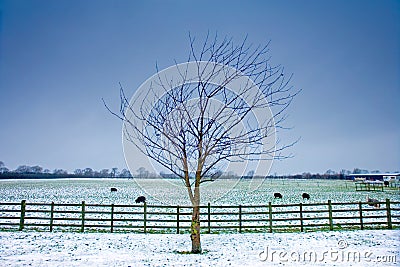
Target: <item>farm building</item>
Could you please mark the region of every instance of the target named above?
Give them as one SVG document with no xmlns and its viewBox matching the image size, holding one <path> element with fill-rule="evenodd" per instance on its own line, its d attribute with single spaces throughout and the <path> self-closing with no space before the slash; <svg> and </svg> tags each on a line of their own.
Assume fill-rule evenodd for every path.
<svg viewBox="0 0 400 267">
<path fill-rule="evenodd" d="M 374 173 L 370 174 L 351 174 L 347 175 L 347 179 L 348 177 L 356 182 L 356 191 L 368 191 L 383 190 L 384 183 L 387 183 L 387 186 L 394 187 L 400 187 L 400 173 Z"/>
<path fill-rule="evenodd" d="M 355 181 L 379 181 L 400 182 L 400 173 L 371 173 L 369 174 L 351 174 L 345 176 Z"/>
</svg>

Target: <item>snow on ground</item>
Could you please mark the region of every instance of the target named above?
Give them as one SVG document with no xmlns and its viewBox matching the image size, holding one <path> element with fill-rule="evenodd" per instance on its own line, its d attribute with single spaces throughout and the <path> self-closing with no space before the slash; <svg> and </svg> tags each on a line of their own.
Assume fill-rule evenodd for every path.
<svg viewBox="0 0 400 267">
<path fill-rule="evenodd" d="M 400 230 L 365 230 L 363 231 L 343 231 L 299 233 L 202 234 L 202 248 L 206 252 L 200 255 L 182 254 L 176 253 L 190 250 L 190 238 L 188 234 L 153 234 L 93 233 L 7 232 L 0 232 L 0 266 L 150 266 L 300 266 L 400 266 Z"/>
</svg>

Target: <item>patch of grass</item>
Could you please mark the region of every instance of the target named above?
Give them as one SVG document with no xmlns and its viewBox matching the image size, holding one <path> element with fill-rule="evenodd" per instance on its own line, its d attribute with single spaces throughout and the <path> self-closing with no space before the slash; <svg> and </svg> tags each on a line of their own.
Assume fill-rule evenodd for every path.
<svg viewBox="0 0 400 267">
<path fill-rule="evenodd" d="M 204 255 L 208 253 L 210 251 L 206 250 L 202 250 L 202 252 L 200 253 L 193 253 L 190 251 L 176 251 L 175 249 L 174 253 L 182 255 L 191 255 L 189 254 L 196 255 Z"/>
</svg>

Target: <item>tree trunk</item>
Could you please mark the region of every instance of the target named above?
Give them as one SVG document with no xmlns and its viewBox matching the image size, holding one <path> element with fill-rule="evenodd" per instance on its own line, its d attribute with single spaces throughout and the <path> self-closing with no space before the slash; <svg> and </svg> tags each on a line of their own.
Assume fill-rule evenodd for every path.
<svg viewBox="0 0 400 267">
<path fill-rule="evenodd" d="M 200 209 L 199 205 L 195 205 L 193 208 L 192 218 L 191 227 L 191 231 L 192 249 L 191 253 L 200 253 L 202 252 L 200 238 Z"/>
<path fill-rule="evenodd" d="M 200 172 L 197 172 L 196 177 L 196 181 L 194 191 L 194 197 L 192 203 L 193 207 L 192 218 L 191 227 L 192 253 L 200 253 L 202 252 L 200 239 L 200 186 L 199 188 L 200 182 Z"/>
</svg>

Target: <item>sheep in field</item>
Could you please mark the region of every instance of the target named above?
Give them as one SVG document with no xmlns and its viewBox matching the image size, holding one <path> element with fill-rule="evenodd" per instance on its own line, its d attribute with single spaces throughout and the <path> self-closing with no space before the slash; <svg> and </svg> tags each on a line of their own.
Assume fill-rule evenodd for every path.
<svg viewBox="0 0 400 267">
<path fill-rule="evenodd" d="M 134 201 L 137 203 L 145 203 L 146 199 L 144 196 L 140 196 Z"/>
<path fill-rule="evenodd" d="M 117 188 L 111 188 L 111 192 L 117 192 Z"/>
<path fill-rule="evenodd" d="M 369 206 L 372 206 L 376 208 L 379 208 L 380 206 L 379 200 L 373 198 L 369 198 L 369 196 L 367 196 L 367 202 Z"/>
<path fill-rule="evenodd" d="M 274 198 L 278 198 L 282 199 L 282 197 L 283 197 L 281 193 L 274 193 Z"/>
<path fill-rule="evenodd" d="M 307 193 L 303 193 L 302 195 L 303 201 L 305 199 L 309 200 L 310 199 L 310 195 Z"/>
</svg>

